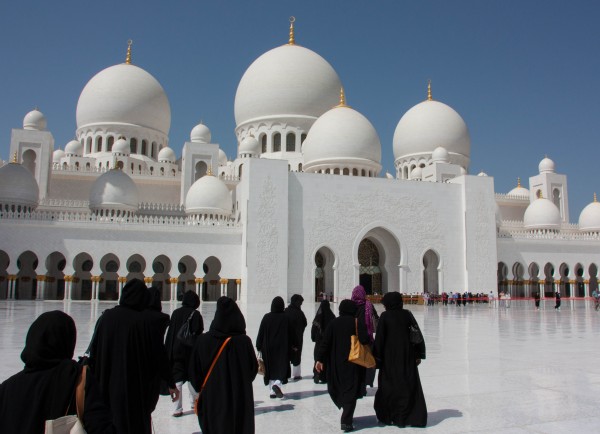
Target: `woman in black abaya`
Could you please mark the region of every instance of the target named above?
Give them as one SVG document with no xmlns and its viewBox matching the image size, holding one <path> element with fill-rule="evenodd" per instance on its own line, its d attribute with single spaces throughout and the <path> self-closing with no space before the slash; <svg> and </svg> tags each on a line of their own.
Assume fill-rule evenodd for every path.
<svg viewBox="0 0 600 434">
<path fill-rule="evenodd" d="M 374 354 L 379 368 L 378 387 L 375 397 L 374 407 L 378 420 L 387 425 L 425 427 L 427 423 L 427 409 L 417 366 L 426 355 L 424 341 L 417 345 L 411 344 L 409 336 L 409 326 L 414 325 L 418 328 L 417 322 L 411 312 L 403 309 L 403 303 L 401 294 L 397 292 L 391 292 L 384 295 L 382 302 L 387 310 L 380 317 L 376 334 L 374 348 Z"/>
<path fill-rule="evenodd" d="M 317 361 L 315 367 L 317 373 L 326 370 L 328 392 L 332 400 L 337 407 L 343 409 L 341 419 L 341 429 L 348 432 L 353 430 L 353 416 L 357 400 L 364 396 L 361 385 L 364 380 L 365 368 L 348 361 L 350 346 L 351 336 L 355 334 L 358 326 L 358 339 L 363 344 L 368 344 L 370 340 L 364 323 L 356 321 L 357 306 L 350 300 L 343 300 L 339 306 L 340 316 L 332 321 L 327 328 L 317 355 Z"/>
<path fill-rule="evenodd" d="M 331 310 L 329 300 L 322 300 L 319 308 L 312 323 L 311 332 L 311 339 L 315 344 L 313 353 L 315 362 L 318 360 L 317 355 L 326 329 L 330 322 L 335 319 L 335 315 Z M 313 367 L 313 379 L 315 383 L 326 383 L 326 371 L 317 372 Z"/>
<path fill-rule="evenodd" d="M 262 355 L 265 365 L 264 385 L 269 387 L 270 398 L 283 398 L 282 384 L 286 384 L 291 372 L 290 366 L 291 354 L 297 348 L 294 331 L 290 325 L 289 318 L 284 311 L 285 304 L 282 298 L 278 296 L 273 299 L 271 307 L 271 312 L 266 314 L 262 319 L 256 341 L 256 348 Z"/>
<path fill-rule="evenodd" d="M 82 367 L 72 360 L 76 342 L 76 330 L 74 320 L 68 315 L 59 311 L 51 311 L 41 315 L 30 326 L 21 358 L 26 365 L 23 370 L 0 384 L 0 432 L 4 434 L 36 434 L 43 433 L 45 420 L 56 419 L 63 416 L 76 414 L 75 393 L 76 384 L 80 376 Z M 83 425 L 88 433 L 115 433 L 108 407 L 102 401 L 98 385 L 92 375 L 86 375 Z"/>
<path fill-rule="evenodd" d="M 254 433 L 254 404 L 252 383 L 256 376 L 258 365 L 251 340 L 246 334 L 246 325 L 245 320 L 235 301 L 227 297 L 222 297 L 217 300 L 217 307 L 213 321 L 208 332 L 198 337 L 191 356 L 189 378 L 195 389 L 200 390 L 212 363 L 226 339 L 231 337 L 217 360 L 204 388 L 200 394 L 198 405 L 199 410 L 198 419 L 203 434 L 249 434 Z"/>
</svg>

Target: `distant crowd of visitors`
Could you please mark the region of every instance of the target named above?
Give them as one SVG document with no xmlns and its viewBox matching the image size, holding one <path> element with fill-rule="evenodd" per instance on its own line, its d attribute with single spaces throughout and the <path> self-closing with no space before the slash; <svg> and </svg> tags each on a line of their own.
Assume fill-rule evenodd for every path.
<svg viewBox="0 0 600 434">
<path fill-rule="evenodd" d="M 63 312 L 53 311 L 42 314 L 31 324 L 21 355 L 25 368 L 0 384 L 0 433 L 43 433 L 60 424 L 78 424 L 88 433 L 130 433 L 149 434 L 153 432 L 151 415 L 161 394 L 170 396 L 173 402 L 173 417 L 184 415 L 183 384 L 188 383 L 190 406 L 195 410 L 202 433 L 251 433 L 255 432 L 253 382 L 260 370 L 271 399 L 284 398 L 284 386 L 289 379 L 300 380 L 304 331 L 309 324 L 301 308 L 304 297 L 294 294 L 287 309 L 281 296 L 273 298 L 270 311 L 261 321 L 255 343 L 258 359 L 251 338 L 247 336 L 245 319 L 236 302 L 226 296 L 217 299 L 215 315 L 207 332 L 199 310 L 200 298 L 191 290 L 184 294 L 181 306 L 169 316 L 161 312 L 160 290 L 146 287 L 142 280 L 132 279 L 123 288 L 118 306 L 105 310 L 97 320 L 88 351 L 78 362 L 73 360 L 76 341 L 76 328 L 73 319 Z M 402 294 L 390 291 L 380 299 L 386 310 L 379 315 L 362 286 L 356 286 L 350 299 L 339 302 L 339 317 L 335 316 L 327 299 L 323 299 L 311 324 L 310 335 L 314 345 L 313 382 L 325 385 L 333 402 L 341 410 L 340 427 L 345 433 L 354 430 L 353 417 L 358 399 L 367 395 L 367 386 L 374 387 L 376 370 L 379 370 L 374 408 L 378 421 L 387 425 L 424 427 L 427 423 L 427 410 L 417 367 L 425 356 L 425 345 L 421 331 L 411 312 L 404 309 Z M 374 357 L 374 364 L 368 368 L 348 359 L 354 344 Z"/>
</svg>

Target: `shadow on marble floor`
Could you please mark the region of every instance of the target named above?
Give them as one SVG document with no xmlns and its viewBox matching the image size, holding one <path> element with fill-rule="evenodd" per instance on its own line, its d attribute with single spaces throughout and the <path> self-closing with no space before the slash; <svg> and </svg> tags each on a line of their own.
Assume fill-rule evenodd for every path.
<svg viewBox="0 0 600 434">
<path fill-rule="evenodd" d="M 283 404 L 281 405 L 277 405 L 259 408 L 255 408 L 255 416 L 266 413 L 275 412 L 281 412 L 294 410 L 295 406 L 291 404 Z"/>
<path fill-rule="evenodd" d="M 461 411 L 454 409 L 442 409 L 432 412 L 428 412 L 428 420 L 427 427 L 431 427 L 439 424 L 446 419 L 453 418 L 458 418 L 463 416 L 463 413 Z"/>
</svg>

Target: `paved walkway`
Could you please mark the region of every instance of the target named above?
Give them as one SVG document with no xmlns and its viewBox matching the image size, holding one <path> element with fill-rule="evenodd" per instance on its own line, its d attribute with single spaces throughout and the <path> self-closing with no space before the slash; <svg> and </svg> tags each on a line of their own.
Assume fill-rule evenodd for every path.
<svg viewBox="0 0 600 434">
<path fill-rule="evenodd" d="M 400 432 L 456 433 L 600 433 L 600 312 L 594 311 L 590 301 L 564 302 L 561 312 L 554 311 L 552 301 L 546 302 L 545 310 L 535 311 L 532 302 L 513 302 L 510 309 L 490 309 L 484 305 L 436 307 L 409 306 L 423 329 L 427 346 L 427 358 L 419 368 L 429 413 L 429 426 L 424 429 L 404 429 Z M 325 385 L 315 385 L 312 381 L 312 342 L 307 328 L 302 365 L 304 379 L 284 385 L 284 400 L 271 400 L 260 376 L 254 383 L 256 411 L 256 432 L 260 434 L 339 433 L 339 412 L 328 397 Z M 33 318 L 45 311 L 59 309 L 73 315 L 78 327 L 77 355 L 87 347 L 98 313 L 113 305 L 108 303 L 93 304 L 78 302 L 0 302 L 0 382 L 23 368 L 19 357 L 27 330 Z M 153 417 L 156 433 L 199 433 L 196 417 L 190 412 L 178 419 L 171 418 L 171 402 L 162 396 Z M 399 428 L 379 426 L 372 410 L 375 389 L 369 389 L 369 395 L 358 402 L 355 418 L 356 432 L 373 433 L 399 432 Z M 252 306 L 241 306 L 247 319 L 249 336 L 254 340 L 260 320 L 268 308 Z M 207 302 L 201 308 L 207 327 L 213 318 L 215 305 Z M 302 307 L 311 322 L 317 305 L 306 304 Z M 162 309 L 168 314 L 178 306 L 165 303 Z M 184 386 L 184 399 L 188 396 Z"/>
</svg>

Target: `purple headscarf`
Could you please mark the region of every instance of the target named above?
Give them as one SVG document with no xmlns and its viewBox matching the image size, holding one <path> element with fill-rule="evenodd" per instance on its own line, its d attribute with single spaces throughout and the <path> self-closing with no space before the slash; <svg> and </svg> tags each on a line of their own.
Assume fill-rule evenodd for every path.
<svg viewBox="0 0 600 434">
<path fill-rule="evenodd" d="M 351 299 L 358 306 L 365 305 L 365 320 L 367 331 L 372 342 L 373 340 L 374 327 L 373 320 L 373 306 L 371 302 L 367 300 L 366 296 L 366 292 L 363 286 L 359 285 L 353 289 Z"/>
</svg>

